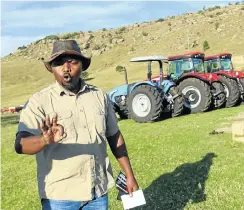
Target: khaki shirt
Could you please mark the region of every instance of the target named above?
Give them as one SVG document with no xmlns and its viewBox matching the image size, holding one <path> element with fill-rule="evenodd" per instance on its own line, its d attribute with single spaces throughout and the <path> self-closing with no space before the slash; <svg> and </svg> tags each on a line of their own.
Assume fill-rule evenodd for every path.
<svg viewBox="0 0 244 210">
<path fill-rule="evenodd" d="M 68 135 L 58 143 L 46 146 L 43 150 L 36 154 L 38 187 L 40 197 L 43 198 L 62 200 L 87 201 L 93 199 L 93 188 L 99 197 L 104 194 L 114 185 L 112 170 L 106 150 L 106 138 L 113 135 L 118 132 L 117 119 L 112 106 L 106 94 L 96 87 L 83 83 L 80 91 L 76 94 L 70 92 L 65 89 L 56 82 L 56 83 L 33 95 L 27 103 L 21 113 L 18 131 L 26 131 L 35 135 L 41 135 L 39 124 L 48 113 L 51 120 L 55 111 L 58 116 L 58 124 L 64 125 L 64 130 Z"/>
</svg>

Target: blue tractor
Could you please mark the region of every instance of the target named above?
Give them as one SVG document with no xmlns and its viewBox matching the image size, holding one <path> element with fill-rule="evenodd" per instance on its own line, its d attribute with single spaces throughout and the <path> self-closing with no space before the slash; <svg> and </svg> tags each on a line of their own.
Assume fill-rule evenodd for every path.
<svg viewBox="0 0 244 210">
<path fill-rule="evenodd" d="M 107 93 L 114 106 L 115 112 L 117 112 L 121 119 L 131 118 L 137 122 L 151 122 L 155 121 L 162 115 L 167 115 L 169 114 L 173 117 L 179 116 L 182 112 L 183 108 L 183 97 L 180 93 L 178 88 L 175 83 L 169 80 L 163 79 L 163 64 L 168 62 L 167 58 L 163 56 L 149 56 L 145 57 L 141 57 L 133 58 L 129 61 L 134 62 L 148 62 L 148 67 L 147 80 L 128 84 L 127 73 L 124 66 L 123 72 L 124 70 L 126 84 L 114 88 Z M 157 79 L 152 79 L 152 71 L 151 64 L 156 60 L 159 64 L 160 77 Z"/>
</svg>

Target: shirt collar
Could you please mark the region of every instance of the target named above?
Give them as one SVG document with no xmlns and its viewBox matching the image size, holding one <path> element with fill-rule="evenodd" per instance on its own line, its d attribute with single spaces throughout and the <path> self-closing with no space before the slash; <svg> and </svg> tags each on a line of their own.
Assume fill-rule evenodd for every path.
<svg viewBox="0 0 244 210">
<path fill-rule="evenodd" d="M 72 96 L 76 95 L 76 94 L 66 89 L 56 81 L 55 85 L 56 87 L 56 89 L 60 96 L 62 96 L 63 94 L 70 95 L 68 96 L 74 95 Z M 88 88 L 89 88 L 91 87 L 87 84 L 82 80 L 81 79 L 81 84 L 80 89 L 77 94 L 78 96 L 78 94 L 83 92 Z"/>
</svg>

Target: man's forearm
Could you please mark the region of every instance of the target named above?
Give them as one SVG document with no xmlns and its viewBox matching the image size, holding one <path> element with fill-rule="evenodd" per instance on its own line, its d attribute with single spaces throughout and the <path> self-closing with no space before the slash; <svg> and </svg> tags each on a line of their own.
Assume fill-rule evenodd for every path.
<svg viewBox="0 0 244 210">
<path fill-rule="evenodd" d="M 111 150 L 113 154 L 116 158 L 120 165 L 120 166 L 126 174 L 127 177 L 132 176 L 133 176 L 133 172 L 129 159 L 128 154 L 124 140 L 122 135 L 119 130 L 119 132 L 114 135 L 115 136 L 108 137 L 108 142 L 110 146 Z"/>
<path fill-rule="evenodd" d="M 23 137 L 17 136 L 16 138 L 15 149 L 17 153 L 22 154 L 35 154 L 41 151 L 46 145 L 46 143 L 42 137 L 43 136 L 33 136 Z"/>
</svg>

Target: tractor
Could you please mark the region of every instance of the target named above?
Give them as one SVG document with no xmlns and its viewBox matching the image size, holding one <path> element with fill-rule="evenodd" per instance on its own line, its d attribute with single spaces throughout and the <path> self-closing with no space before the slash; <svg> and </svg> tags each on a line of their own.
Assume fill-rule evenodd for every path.
<svg viewBox="0 0 244 210">
<path fill-rule="evenodd" d="M 209 72 L 213 72 L 217 74 L 221 79 L 221 81 L 224 85 L 225 90 L 227 98 L 226 107 L 232 107 L 239 104 L 239 102 L 244 101 L 244 72 L 238 71 L 239 70 L 234 70 L 233 65 L 231 60 L 232 54 L 228 53 L 222 53 L 218 54 L 212 55 L 204 57 L 204 61 L 205 69 Z"/>
<path fill-rule="evenodd" d="M 224 91 L 224 88 L 217 75 L 208 73 L 205 72 L 203 63 L 204 59 L 204 53 L 200 52 L 192 52 L 186 54 L 174 56 L 169 56 L 168 59 L 169 62 L 167 75 L 167 79 L 174 81 L 178 86 L 180 91 L 184 97 L 184 111 L 187 113 L 191 113 L 204 112 L 209 110 L 214 107 L 219 108 L 225 103 L 226 99 Z"/>
<path fill-rule="evenodd" d="M 125 77 L 125 84 L 114 88 L 107 93 L 114 106 L 115 112 L 118 113 L 121 119 L 130 118 L 138 122 L 144 123 L 145 122 L 152 122 L 158 120 L 164 113 L 166 114 L 170 113 L 173 118 L 180 115 L 183 109 L 183 98 L 174 82 L 167 80 L 163 80 L 163 63 L 167 61 L 167 57 L 161 56 L 148 56 L 144 57 L 140 57 L 132 58 L 129 62 L 148 62 L 148 67 L 147 80 L 132 83 L 128 84 L 127 73 L 125 66 L 123 70 Z M 159 62 L 159 71 L 160 75 L 158 81 L 152 81 L 152 62 Z"/>
</svg>

